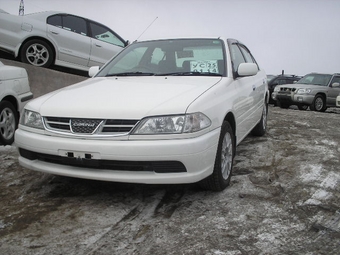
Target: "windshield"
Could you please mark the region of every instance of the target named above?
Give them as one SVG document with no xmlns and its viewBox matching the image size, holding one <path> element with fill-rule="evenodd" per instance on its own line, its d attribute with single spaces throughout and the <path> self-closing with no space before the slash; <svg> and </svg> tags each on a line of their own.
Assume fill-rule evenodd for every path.
<svg viewBox="0 0 340 255">
<path fill-rule="evenodd" d="M 177 39 L 175 40 L 165 40 L 141 42 L 133 43 L 125 49 L 113 59 L 98 73 L 97 77 L 114 76 L 171 75 L 198 75 L 225 76 L 225 57 L 223 45 L 223 41 L 219 39 Z"/>
<path fill-rule="evenodd" d="M 330 80 L 332 76 L 333 75 L 325 74 L 309 74 L 305 76 L 298 81 L 297 84 L 307 84 L 324 86 L 328 86 Z"/>
</svg>

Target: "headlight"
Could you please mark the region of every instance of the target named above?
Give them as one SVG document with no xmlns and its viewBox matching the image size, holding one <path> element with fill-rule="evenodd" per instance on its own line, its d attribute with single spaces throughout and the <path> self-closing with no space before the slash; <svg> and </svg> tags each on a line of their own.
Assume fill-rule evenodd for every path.
<svg viewBox="0 0 340 255">
<path fill-rule="evenodd" d="M 29 127 L 41 129 L 44 129 L 43 122 L 42 124 L 42 119 L 40 114 L 36 112 L 27 110 L 25 108 L 24 113 L 21 119 L 21 124 Z"/>
<path fill-rule="evenodd" d="M 276 86 L 274 89 L 274 91 L 280 91 L 280 87 Z"/>
<path fill-rule="evenodd" d="M 299 89 L 297 90 L 297 94 L 307 94 L 311 93 L 312 89 L 308 89 L 302 88 L 304 89 Z"/>
<path fill-rule="evenodd" d="M 143 120 L 139 123 L 138 127 L 134 130 L 133 134 L 170 134 L 191 133 L 196 132 L 206 128 L 210 126 L 211 122 L 208 117 L 201 113 L 195 113 L 191 114 L 181 115 L 166 116 L 162 116 L 150 117 Z"/>
</svg>

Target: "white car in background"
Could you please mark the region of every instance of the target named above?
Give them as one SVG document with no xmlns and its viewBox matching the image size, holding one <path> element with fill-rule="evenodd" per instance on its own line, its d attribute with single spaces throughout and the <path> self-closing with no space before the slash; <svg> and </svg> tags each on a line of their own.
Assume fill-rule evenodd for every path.
<svg viewBox="0 0 340 255">
<path fill-rule="evenodd" d="M 178 39 L 158 40 L 132 43 L 102 68 L 94 67 L 90 69 L 90 76 L 99 71 L 94 77 L 82 82 L 48 94 L 29 102 L 26 106 L 15 137 L 20 156 L 19 161 L 23 167 L 53 174 L 108 181 L 153 184 L 186 183 L 200 182 L 203 188 L 219 191 L 227 187 L 230 181 L 236 146 L 250 133 L 261 137 L 266 131 L 267 113 L 269 96 L 266 74 L 258 65 L 247 47 L 238 40 L 217 38 Z"/>
<path fill-rule="evenodd" d="M 12 15 L 0 9 L 0 50 L 8 52 L 19 58 L 22 62 L 31 64 L 35 66 L 47 67 L 53 64 L 60 66 L 87 71 L 92 65 L 102 65 L 119 52 L 126 46 L 128 42 L 124 41 L 119 35 L 107 27 L 97 22 L 81 17 L 70 14 L 53 11 L 49 11 L 24 15 L 25 16 Z"/>
<path fill-rule="evenodd" d="M 22 109 L 27 102 L 29 100 L 33 98 L 33 94 L 30 90 L 29 82 L 26 70 L 23 68 L 5 65 L 0 61 L 0 144 L 5 145 L 9 145 L 13 143 L 15 130 L 18 125 L 19 116 Z"/>
</svg>

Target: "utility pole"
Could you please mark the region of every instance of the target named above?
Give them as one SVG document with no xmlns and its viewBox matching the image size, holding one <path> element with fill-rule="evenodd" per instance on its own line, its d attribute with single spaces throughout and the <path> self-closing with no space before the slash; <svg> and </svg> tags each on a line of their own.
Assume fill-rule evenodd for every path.
<svg viewBox="0 0 340 255">
<path fill-rule="evenodd" d="M 23 16 L 24 14 L 24 0 L 22 0 L 20 1 L 19 12 L 19 16 Z"/>
</svg>

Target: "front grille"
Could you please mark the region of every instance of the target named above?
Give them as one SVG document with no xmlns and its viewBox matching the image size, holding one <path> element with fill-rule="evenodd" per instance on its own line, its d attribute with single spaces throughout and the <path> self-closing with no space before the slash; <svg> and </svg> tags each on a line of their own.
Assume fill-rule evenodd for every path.
<svg viewBox="0 0 340 255">
<path fill-rule="evenodd" d="M 296 90 L 296 88 L 281 87 L 279 93 L 286 94 L 290 94 L 291 92 L 295 92 Z"/>
<path fill-rule="evenodd" d="M 182 162 L 176 161 L 128 161 L 106 160 L 101 160 L 86 158 L 64 157 L 34 152 L 19 148 L 19 152 L 21 156 L 27 159 L 32 160 L 37 160 L 57 164 L 62 165 L 66 165 L 84 168 L 97 169 L 113 170 L 126 171 L 140 171 L 160 173 L 174 173 L 187 172 L 185 167 Z"/>
<path fill-rule="evenodd" d="M 125 134 L 129 133 L 138 122 L 138 120 L 131 120 L 109 119 L 93 119 L 75 118 L 53 117 L 44 117 L 44 122 L 47 130 L 54 132 L 69 133 L 74 134 L 87 135 L 100 134 L 104 135 L 117 134 Z"/>
</svg>

